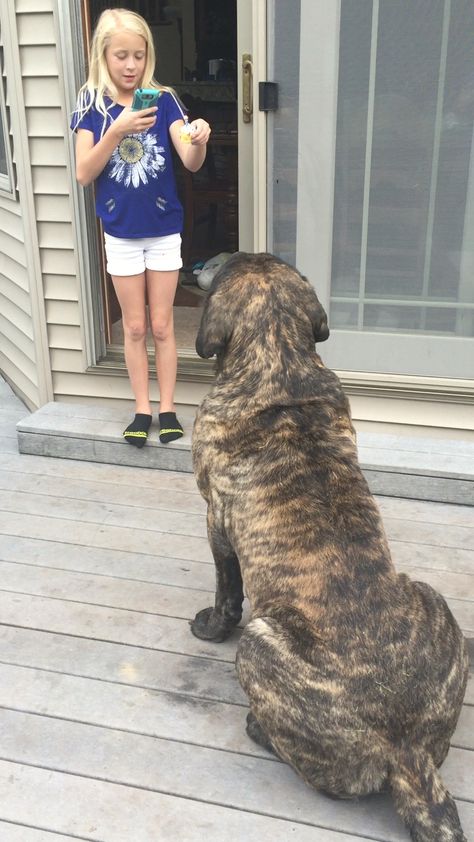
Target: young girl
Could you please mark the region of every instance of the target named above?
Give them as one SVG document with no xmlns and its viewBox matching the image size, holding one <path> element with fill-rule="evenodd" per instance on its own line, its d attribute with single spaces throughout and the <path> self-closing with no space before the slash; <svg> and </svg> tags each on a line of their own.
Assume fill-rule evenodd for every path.
<svg viewBox="0 0 474 842">
<path fill-rule="evenodd" d="M 192 133 L 182 140 L 181 131 L 184 124 L 184 113 L 172 91 L 154 80 L 155 54 L 152 35 L 146 21 L 136 13 L 123 9 L 107 9 L 100 15 L 92 40 L 88 80 L 79 93 L 71 127 L 77 133 L 76 152 L 76 177 L 82 186 L 96 182 L 96 211 L 103 224 L 108 271 L 111 275 L 123 317 L 125 359 L 135 400 L 135 418 L 123 433 L 126 441 L 140 448 L 145 444 L 152 419 L 149 395 L 146 308 L 147 295 L 160 393 L 159 440 L 165 444 L 183 435 L 183 429 L 176 417 L 174 402 L 177 366 L 177 355 L 173 321 L 173 304 L 182 260 L 180 252 L 183 211 L 178 199 L 172 165 L 170 140 L 187 169 L 195 173 L 204 163 L 210 128 L 205 120 L 196 118 L 191 125 Z M 135 88 L 155 88 L 161 93 L 157 107 L 132 112 L 131 107 Z"/>
</svg>

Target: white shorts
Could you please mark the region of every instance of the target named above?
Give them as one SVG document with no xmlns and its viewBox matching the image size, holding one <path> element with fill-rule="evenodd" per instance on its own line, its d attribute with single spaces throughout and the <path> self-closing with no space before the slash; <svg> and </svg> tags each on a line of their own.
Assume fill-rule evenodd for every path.
<svg viewBox="0 0 474 842">
<path fill-rule="evenodd" d="M 107 270 L 111 275 L 120 276 L 128 276 L 141 274 L 147 269 L 154 271 L 169 271 L 176 270 L 182 267 L 181 250 L 181 236 L 177 233 L 160 237 L 133 239 L 123 239 L 104 233 L 106 255 L 107 259 Z"/>
</svg>

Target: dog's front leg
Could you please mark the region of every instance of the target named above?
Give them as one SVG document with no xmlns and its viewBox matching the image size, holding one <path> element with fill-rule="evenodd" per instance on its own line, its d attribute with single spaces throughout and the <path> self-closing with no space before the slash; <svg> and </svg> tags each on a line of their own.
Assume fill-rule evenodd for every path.
<svg viewBox="0 0 474 842">
<path fill-rule="evenodd" d="M 216 567 L 216 587 L 215 606 L 204 609 L 198 612 L 191 624 L 191 629 L 194 635 L 199 638 L 216 642 L 221 642 L 227 638 L 242 617 L 243 587 L 239 561 L 224 531 L 217 526 L 210 507 L 208 513 L 208 536 Z"/>
</svg>

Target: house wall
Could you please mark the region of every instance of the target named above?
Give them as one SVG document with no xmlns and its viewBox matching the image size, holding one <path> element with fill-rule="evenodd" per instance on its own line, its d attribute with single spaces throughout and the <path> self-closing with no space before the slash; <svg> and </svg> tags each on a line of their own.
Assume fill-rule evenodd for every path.
<svg viewBox="0 0 474 842">
<path fill-rule="evenodd" d="M 25 241 L 25 228 L 18 188 L 18 170 L 22 167 L 17 155 L 17 145 L 13 142 L 13 194 L 0 193 L 0 368 L 4 374 L 27 404 L 32 407 L 40 403 L 40 395 L 30 290 L 28 251 Z M 7 122 L 4 130 L 13 133 L 10 116 L 18 114 L 15 93 L 5 84 L 7 75 L 13 76 L 13 60 L 8 20 L 1 19 L 1 44 L 3 60 L 3 87 L 6 92 Z"/>
<path fill-rule="evenodd" d="M 19 201 L 6 199 L 0 196 L 0 368 L 9 382 L 14 384 L 16 391 L 30 407 L 39 406 L 39 393 L 33 328 L 23 220 Z"/>
<path fill-rule="evenodd" d="M 77 265 L 73 221 L 73 209 L 70 197 L 70 167 L 67 139 L 67 123 L 61 79 L 61 65 L 54 0 L 16 0 L 16 19 L 25 114 L 31 170 L 31 184 L 33 196 L 40 269 L 39 286 L 44 297 L 44 307 L 54 399 L 58 399 L 56 380 L 65 371 L 83 372 L 85 368 L 81 322 Z"/>
<path fill-rule="evenodd" d="M 53 0 L 16 0 L 2 8 L 2 31 L 4 46 L 6 80 L 18 192 L 15 201 L 1 200 L 1 249 L 5 254 L 2 292 L 4 297 L 0 325 L 3 353 L 0 359 L 0 367 L 18 393 L 32 409 L 54 398 L 54 378 L 56 370 L 78 365 L 77 355 L 82 361 L 82 351 L 69 184 L 67 151 L 64 134 L 64 119 L 59 80 L 59 67 Z"/>
</svg>

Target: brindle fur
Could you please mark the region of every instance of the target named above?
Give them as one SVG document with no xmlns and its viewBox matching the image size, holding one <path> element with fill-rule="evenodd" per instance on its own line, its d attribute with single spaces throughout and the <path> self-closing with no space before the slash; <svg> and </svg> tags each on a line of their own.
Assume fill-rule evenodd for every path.
<svg viewBox="0 0 474 842">
<path fill-rule="evenodd" d="M 461 632 L 443 598 L 429 586 L 395 573 L 380 516 L 359 466 L 348 401 L 335 374 L 324 366 L 314 347 L 329 335 L 325 314 L 310 283 L 295 270 L 270 254 L 248 255 L 239 252 L 217 274 L 205 304 L 196 346 L 200 357 L 217 356 L 216 382 L 197 413 L 193 436 L 193 461 L 199 488 L 208 505 L 208 534 L 216 565 L 216 606 L 199 611 L 191 627 L 197 637 L 217 641 L 225 639 L 240 620 L 244 590 L 253 614 L 238 644 L 237 673 L 250 702 L 248 734 L 289 763 L 313 787 L 338 797 L 355 797 L 389 788 L 415 842 L 459 842 L 465 840 L 454 801 L 445 788 L 437 769 L 444 759 L 460 712 L 468 674 L 467 650 Z"/>
</svg>

